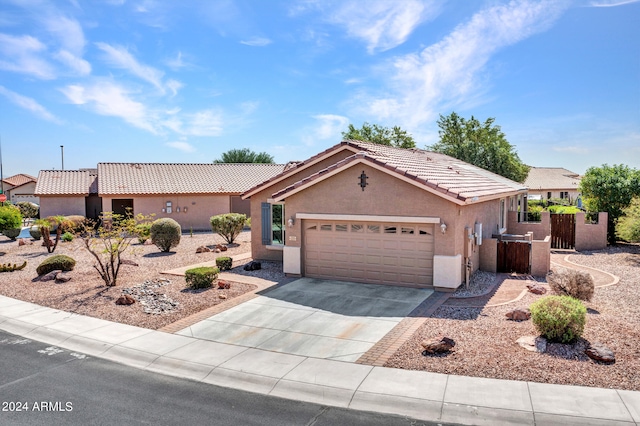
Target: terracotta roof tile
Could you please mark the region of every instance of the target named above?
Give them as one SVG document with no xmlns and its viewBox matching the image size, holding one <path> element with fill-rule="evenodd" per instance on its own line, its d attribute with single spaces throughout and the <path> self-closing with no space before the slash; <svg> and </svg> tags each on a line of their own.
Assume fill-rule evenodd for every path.
<svg viewBox="0 0 640 426">
<path fill-rule="evenodd" d="M 216 193 L 239 194 L 248 189 L 283 172 L 285 165 L 243 163 L 245 164 L 177 164 L 155 163 L 98 163 L 98 190 L 101 195 L 154 194 L 179 194 L 209 194 Z"/>
<path fill-rule="evenodd" d="M 3 182 L 10 185 L 14 187 L 20 186 L 26 183 L 32 182 L 36 182 L 37 178 L 27 174 L 18 174 L 3 179 Z"/>
<path fill-rule="evenodd" d="M 36 196 L 45 195 L 89 195 L 91 186 L 96 179 L 96 174 L 86 170 L 44 170 L 39 172 L 36 187 L 34 192 Z"/>
<path fill-rule="evenodd" d="M 579 175 L 564 168 L 556 168 L 532 167 L 530 170 L 524 185 L 533 190 L 541 189 L 545 190 L 558 189 L 578 189 L 579 184 L 581 179 Z"/>
<path fill-rule="evenodd" d="M 463 201 L 472 200 L 476 198 L 496 196 L 526 190 L 525 186 L 493 173 L 443 154 L 416 149 L 403 149 L 366 142 L 349 140 L 343 142 L 324 152 L 337 149 L 340 145 L 349 145 L 358 149 L 359 153 L 351 156 L 335 165 L 341 167 L 359 158 L 364 158 L 365 160 L 384 167 L 397 175 L 413 179 L 422 184 L 440 192 L 449 197 Z M 309 183 L 323 175 L 326 169 L 301 180 L 303 184 Z M 274 198 L 280 197 L 294 189 L 293 185 L 276 192 Z"/>
</svg>

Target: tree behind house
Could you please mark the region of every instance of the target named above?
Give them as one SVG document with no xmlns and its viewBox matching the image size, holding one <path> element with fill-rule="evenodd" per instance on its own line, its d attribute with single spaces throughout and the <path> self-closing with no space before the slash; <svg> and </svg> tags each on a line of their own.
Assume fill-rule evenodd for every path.
<svg viewBox="0 0 640 426">
<path fill-rule="evenodd" d="M 343 139 L 348 140 L 355 140 L 366 141 L 383 145 L 409 149 L 416 147 L 415 141 L 411 135 L 397 126 L 390 128 L 365 122 L 359 130 L 353 124 L 349 124 L 348 130 L 342 133 Z"/>
<path fill-rule="evenodd" d="M 274 160 L 272 156 L 265 152 L 257 153 L 247 148 L 242 149 L 232 149 L 222 154 L 220 159 L 214 160 L 214 164 L 227 163 L 251 163 L 274 164 Z"/>
<path fill-rule="evenodd" d="M 440 141 L 427 148 L 433 151 L 448 155 L 510 179 L 522 183 L 526 179 L 529 169 L 520 159 L 513 146 L 507 140 L 505 135 L 501 130 L 500 126 L 494 124 L 496 118 L 489 118 L 482 123 L 472 116 L 469 121 L 453 112 L 447 116 L 440 115 L 438 122 Z"/>
</svg>

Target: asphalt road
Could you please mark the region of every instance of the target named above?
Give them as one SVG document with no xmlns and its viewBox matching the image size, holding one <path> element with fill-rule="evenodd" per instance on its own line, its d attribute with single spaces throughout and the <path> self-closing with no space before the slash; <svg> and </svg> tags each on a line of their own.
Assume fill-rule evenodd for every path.
<svg viewBox="0 0 640 426">
<path fill-rule="evenodd" d="M 361 425 L 369 426 L 442 425 L 402 417 L 337 408 L 250 393 L 144 371 L 17 336 L 0 331 L 0 425 L 147 425 L 261 425 L 306 425 L 310 426 Z"/>
</svg>

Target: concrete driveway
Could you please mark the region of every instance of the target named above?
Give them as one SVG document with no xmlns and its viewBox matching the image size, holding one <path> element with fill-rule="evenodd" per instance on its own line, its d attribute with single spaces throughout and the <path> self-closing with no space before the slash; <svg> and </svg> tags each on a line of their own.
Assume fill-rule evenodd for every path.
<svg viewBox="0 0 640 426">
<path fill-rule="evenodd" d="M 178 334 L 224 343 L 289 354 L 354 362 L 366 352 L 434 291 L 430 290 L 302 278 L 281 287 L 265 291 L 257 297 L 182 330 Z"/>
</svg>

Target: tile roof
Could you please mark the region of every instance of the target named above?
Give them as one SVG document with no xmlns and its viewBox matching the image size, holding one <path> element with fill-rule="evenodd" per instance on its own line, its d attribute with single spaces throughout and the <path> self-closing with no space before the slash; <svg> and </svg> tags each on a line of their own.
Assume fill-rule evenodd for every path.
<svg viewBox="0 0 640 426">
<path fill-rule="evenodd" d="M 97 177 L 95 173 L 89 170 L 42 170 L 39 173 L 35 190 L 35 195 L 88 195 Z"/>
<path fill-rule="evenodd" d="M 282 172 L 285 166 L 277 164 L 256 164 L 252 163 L 232 164 L 225 163 L 219 164 L 177 164 L 155 163 L 98 163 L 98 190 L 101 195 L 168 194 L 213 194 L 217 193 L 238 194 Z"/>
<path fill-rule="evenodd" d="M 296 189 L 322 177 L 332 170 L 338 169 L 358 160 L 369 162 L 373 165 L 385 168 L 390 173 L 412 180 L 430 190 L 461 203 L 473 202 L 479 199 L 497 198 L 509 194 L 527 191 L 525 186 L 493 173 L 451 157 L 441 154 L 418 149 L 404 149 L 381 145 L 367 142 L 349 140 L 335 146 L 328 151 L 335 150 L 342 146 L 356 147 L 359 152 L 319 172 L 305 178 L 288 187 L 277 192 L 273 197 L 277 199 Z"/>
<path fill-rule="evenodd" d="M 32 182 L 36 182 L 37 178 L 27 174 L 18 174 L 10 177 L 4 178 L 3 181 L 5 183 L 15 187 L 20 186 L 26 183 Z"/>
<path fill-rule="evenodd" d="M 563 168 L 532 167 L 529 172 L 528 176 L 524 182 L 525 186 L 532 190 L 573 189 L 578 189 L 581 178 L 578 174 Z"/>
</svg>

